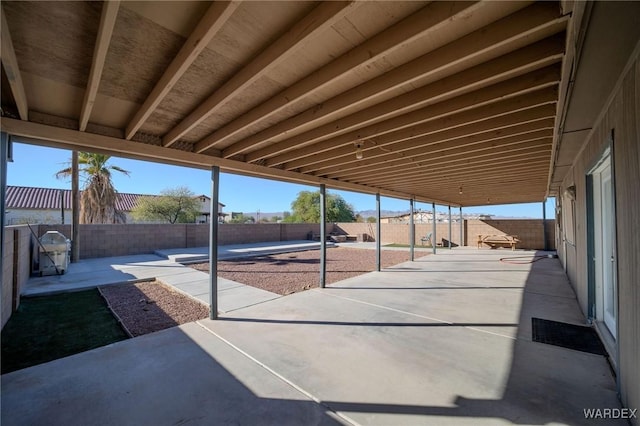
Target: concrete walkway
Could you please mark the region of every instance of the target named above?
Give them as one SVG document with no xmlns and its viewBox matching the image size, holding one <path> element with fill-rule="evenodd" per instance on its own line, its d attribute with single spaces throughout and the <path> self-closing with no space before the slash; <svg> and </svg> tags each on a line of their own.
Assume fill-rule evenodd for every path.
<svg viewBox="0 0 640 426">
<path fill-rule="evenodd" d="M 264 242 L 247 244 L 227 245 L 218 247 L 218 259 L 221 260 L 242 258 L 285 253 L 301 251 L 316 250 L 320 248 L 320 243 L 306 240 L 292 240 L 294 241 L 270 242 Z M 189 263 L 207 261 L 209 258 L 209 251 L 208 247 L 198 247 L 194 248 L 184 248 L 156 250 L 155 254 L 178 263 Z M 327 247 L 331 247 L 336 244 L 327 241 Z"/>
<path fill-rule="evenodd" d="M 208 257 L 208 247 L 203 248 L 159 250 L 153 255 L 139 255 L 81 260 L 80 262 L 70 264 L 65 274 L 30 278 L 22 291 L 22 296 L 31 296 L 46 295 L 97 287 L 151 279 L 156 278 L 180 291 L 205 303 L 209 304 L 209 274 L 184 266 L 178 262 L 190 263 L 197 261 L 206 261 Z M 218 282 L 218 303 L 220 312 L 228 312 L 281 297 L 280 295 L 219 277 Z M 288 241 L 239 245 L 219 246 L 219 259 L 226 259 L 318 249 L 321 243 L 305 241 Z"/>
<path fill-rule="evenodd" d="M 498 261 L 501 257 L 524 256 L 532 259 L 533 252 L 498 250 L 456 249 L 343 281 L 326 288 L 302 292 L 233 311 L 217 321 L 204 320 L 122 342 L 2 376 L 2 424 L 102 424 L 106 425 L 177 424 L 309 425 L 314 424 L 411 425 L 461 425 L 544 424 L 571 425 L 592 424 L 583 416 L 586 408 L 619 408 L 614 380 L 604 357 L 531 341 L 531 317 L 536 317 L 579 324 L 585 323 L 572 290 L 557 259 L 544 258 L 531 264 L 509 264 Z M 608 420 L 608 424 L 625 424 L 626 420 Z"/>
</svg>

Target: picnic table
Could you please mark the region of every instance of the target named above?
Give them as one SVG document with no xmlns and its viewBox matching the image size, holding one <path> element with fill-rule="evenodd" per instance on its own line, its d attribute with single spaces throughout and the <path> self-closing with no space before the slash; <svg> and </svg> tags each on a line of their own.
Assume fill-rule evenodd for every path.
<svg viewBox="0 0 640 426">
<path fill-rule="evenodd" d="M 482 247 L 484 243 L 492 249 L 494 249 L 500 246 L 510 246 L 512 250 L 515 250 L 517 242 L 521 241 L 514 235 L 478 235 L 477 245 L 478 249 Z"/>
</svg>

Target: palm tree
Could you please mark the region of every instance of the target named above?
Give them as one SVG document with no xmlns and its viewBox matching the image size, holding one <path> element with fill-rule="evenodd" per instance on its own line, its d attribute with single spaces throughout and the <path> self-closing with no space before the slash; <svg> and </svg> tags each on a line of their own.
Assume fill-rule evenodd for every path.
<svg viewBox="0 0 640 426">
<path fill-rule="evenodd" d="M 78 152 L 78 159 L 79 172 L 85 175 L 84 187 L 82 191 L 81 200 L 80 223 L 90 224 L 93 223 L 121 223 L 125 221 L 124 213 L 116 210 L 117 193 L 113 185 L 111 178 L 111 170 L 116 171 L 129 176 L 129 172 L 117 166 L 107 165 L 110 155 L 82 152 Z M 56 178 L 63 178 L 71 176 L 72 172 L 72 167 L 70 166 L 56 173 Z"/>
</svg>

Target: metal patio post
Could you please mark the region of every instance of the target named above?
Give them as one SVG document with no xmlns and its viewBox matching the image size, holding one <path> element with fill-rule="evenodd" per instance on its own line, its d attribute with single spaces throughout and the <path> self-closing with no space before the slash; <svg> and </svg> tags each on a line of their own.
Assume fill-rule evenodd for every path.
<svg viewBox="0 0 640 426">
<path fill-rule="evenodd" d="M 448 242 L 448 248 L 451 249 L 452 245 L 451 238 L 452 240 L 452 218 L 451 207 L 449 204 L 448 209 L 448 235 L 449 233 Z"/>
<path fill-rule="evenodd" d="M 376 195 L 376 271 L 381 271 L 381 208 L 380 195 L 378 192 Z"/>
<path fill-rule="evenodd" d="M 432 246 L 432 250 L 433 254 L 436 254 L 436 210 L 435 203 L 432 203 L 432 241 L 431 239 Z"/>
<path fill-rule="evenodd" d="M 544 239 L 543 246 L 544 250 L 547 251 L 548 249 L 547 239 L 546 220 L 546 212 L 545 203 L 545 199 L 542 203 L 542 214 L 543 218 L 542 222 L 543 230 L 543 241 Z"/>
<path fill-rule="evenodd" d="M 463 219 L 462 208 L 460 205 L 459 209 L 460 223 L 460 247 L 464 246 L 463 231 Z"/>
<path fill-rule="evenodd" d="M 414 253 L 415 235 L 414 212 L 414 199 L 410 199 L 410 210 L 409 227 L 409 231 L 410 261 L 414 261 Z"/>
<path fill-rule="evenodd" d="M 4 254 L 5 226 L 6 195 L 7 165 L 9 154 L 9 146 L 10 142 L 8 134 L 2 131 L 0 134 L 0 207 L 0 245 L 3 249 L 2 251 Z M 4 255 L 0 257 L 0 270 L 3 270 L 4 264 Z M 2 278 L 0 274 L 0 285 L 2 282 Z"/>
<path fill-rule="evenodd" d="M 79 174 L 78 151 L 74 150 L 72 153 L 72 198 L 71 202 L 72 206 L 72 237 L 71 235 L 72 245 L 71 262 L 77 262 L 80 260 L 79 229 L 80 204 L 79 183 Z"/>
<path fill-rule="evenodd" d="M 217 275 L 218 249 L 218 224 L 219 202 L 219 166 L 212 166 L 211 171 L 211 193 L 212 191 L 210 210 L 209 245 L 209 291 L 210 319 L 214 320 L 218 318 L 218 279 Z"/>
<path fill-rule="evenodd" d="M 321 184 L 320 187 L 320 284 L 319 282 L 320 288 L 324 288 L 326 284 L 326 188 L 325 184 Z"/>
</svg>

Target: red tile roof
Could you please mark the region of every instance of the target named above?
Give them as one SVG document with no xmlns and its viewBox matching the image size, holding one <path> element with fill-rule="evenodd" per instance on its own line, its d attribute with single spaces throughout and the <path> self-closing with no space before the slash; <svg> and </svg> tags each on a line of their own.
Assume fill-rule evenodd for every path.
<svg viewBox="0 0 640 426">
<path fill-rule="evenodd" d="M 62 195 L 62 201 L 65 209 L 71 209 L 71 190 L 48 188 L 13 186 L 7 186 L 6 199 L 6 208 L 23 209 L 59 209 L 61 204 L 61 193 Z M 116 204 L 116 208 L 121 211 L 131 211 L 136 204 L 139 197 L 144 196 L 140 194 L 118 193 L 118 199 Z"/>
<path fill-rule="evenodd" d="M 60 209 L 60 198 L 62 194 L 64 209 L 71 209 L 71 190 L 48 188 L 13 186 L 7 186 L 6 199 L 6 209 Z M 116 205 L 116 209 L 120 211 L 130 211 L 136 206 L 138 198 L 149 195 L 125 193 L 118 193 L 118 199 Z M 203 194 L 197 197 L 203 196 L 209 199 L 209 197 Z M 218 203 L 222 206 L 225 204 Z"/>
</svg>

